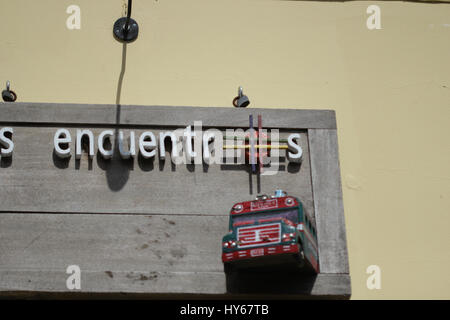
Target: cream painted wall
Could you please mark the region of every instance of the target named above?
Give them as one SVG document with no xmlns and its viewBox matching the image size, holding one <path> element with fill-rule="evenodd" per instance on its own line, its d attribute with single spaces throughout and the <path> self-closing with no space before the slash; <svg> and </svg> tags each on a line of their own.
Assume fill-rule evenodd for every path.
<svg viewBox="0 0 450 320">
<path fill-rule="evenodd" d="M 401 2 L 320 2 L 302 1 L 134 0 L 133 15 L 140 25 L 139 40 L 127 46 L 127 58 L 120 100 L 121 104 L 211 106 L 230 106 L 239 84 L 252 100 L 251 107 L 330 108 L 337 111 L 339 143 L 353 298 L 431 298 L 450 299 L 450 139 L 450 4 L 417 4 Z M 122 13 L 124 0 L 18 0 L 12 1 L 0 0 L 0 80 L 2 84 L 9 79 L 20 101 L 70 103 L 116 103 L 123 46 L 112 38 L 112 24 Z M 370 291 L 366 287 L 366 268 L 373 264 L 380 265 L 382 273 L 382 289 Z M 370 3 L 381 6 L 382 30 L 366 29 L 366 9 Z M 81 30 L 68 30 L 66 9 L 71 3 L 81 6 Z"/>
</svg>

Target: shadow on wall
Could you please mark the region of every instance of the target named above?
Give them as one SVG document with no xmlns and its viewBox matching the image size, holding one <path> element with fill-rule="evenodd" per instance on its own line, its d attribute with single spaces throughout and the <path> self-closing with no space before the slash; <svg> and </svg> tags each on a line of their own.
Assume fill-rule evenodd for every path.
<svg viewBox="0 0 450 320">
<path fill-rule="evenodd" d="M 110 139 L 105 139 L 105 143 L 104 147 L 109 150 L 112 149 L 113 153 L 111 159 L 105 160 L 97 153 L 96 161 L 99 167 L 106 172 L 106 178 L 108 187 L 113 191 L 120 191 L 125 186 L 129 179 L 130 170 L 134 170 L 134 163 L 133 158 L 127 159 L 121 159 L 118 143 L 119 130 L 121 122 L 121 103 L 120 105 L 122 86 L 126 68 L 127 44 L 123 44 L 122 49 L 121 71 L 118 81 L 116 95 L 116 116 L 114 130 L 114 138 L 112 144 Z M 60 169 L 65 169 L 69 167 L 70 161 L 70 157 L 65 159 L 59 159 L 54 150 L 53 151 L 53 162 L 56 167 Z M 83 151 L 86 152 L 89 148 L 89 143 L 86 137 L 83 137 L 81 142 Z M 88 162 L 88 170 L 92 170 L 93 166 L 93 159 L 85 158 Z M 75 169 L 80 170 L 80 159 L 75 159 Z"/>
<path fill-rule="evenodd" d="M 96 159 L 98 167 L 105 171 L 106 179 L 109 189 L 116 192 L 122 190 L 128 182 L 131 170 L 134 170 L 134 158 L 123 159 L 120 154 L 118 143 L 119 143 L 119 132 L 121 125 L 121 95 L 126 68 L 127 52 L 127 44 L 123 42 L 122 50 L 121 68 L 117 85 L 115 105 L 116 111 L 113 139 L 106 138 L 104 141 L 106 150 L 114 150 L 111 159 L 105 160 L 97 152 Z M 248 174 L 249 188 L 249 194 L 259 194 L 261 191 L 261 178 L 259 173 L 252 173 L 248 164 L 244 165 L 229 165 L 223 164 L 220 169 L 224 171 L 230 170 L 246 172 Z M 151 171 L 158 167 L 159 171 L 163 171 L 166 165 L 170 165 L 172 173 L 176 171 L 176 167 L 171 161 L 167 164 L 164 160 L 152 158 L 153 159 L 145 159 L 138 151 L 137 158 L 137 163 L 140 169 L 144 171 Z M 67 169 L 70 165 L 70 158 L 60 159 L 53 150 L 52 156 L 54 165 L 60 169 Z M 280 164 L 277 171 L 287 171 L 290 173 L 296 173 L 300 171 L 301 164 L 289 163 L 288 165 Z M 86 152 L 89 148 L 89 143 L 84 136 L 82 142 L 83 151 Z M 0 167 L 7 167 L 11 165 L 11 160 L 1 160 Z M 192 164 L 187 164 L 186 166 L 189 172 L 195 172 L 196 166 Z M 93 159 L 83 158 L 88 161 L 88 170 L 93 170 Z M 80 159 L 75 159 L 75 169 L 80 170 Z M 202 163 L 202 170 L 204 173 L 208 172 L 208 165 Z M 165 150 L 171 150 L 171 143 L 166 141 Z M 257 179 L 255 186 L 252 177 L 255 175 Z M 287 160 L 283 157 L 278 160 L 282 163 Z"/>
<path fill-rule="evenodd" d="M 273 295 L 310 295 L 316 281 L 317 275 L 313 274 L 298 272 L 288 272 L 284 271 L 280 272 L 268 271 L 240 271 L 226 275 L 226 282 L 227 292 L 230 294 L 242 294 Z"/>
<path fill-rule="evenodd" d="M 12 157 L 1 157 L 0 163 L 0 167 L 3 168 L 7 168 L 11 166 L 12 164 Z"/>
<path fill-rule="evenodd" d="M 121 159 L 118 146 L 118 134 L 121 118 L 120 120 L 121 112 L 121 103 L 120 105 L 123 81 L 126 68 L 127 45 L 125 42 L 122 47 L 122 52 L 121 69 L 116 92 L 116 123 L 114 133 L 114 145 L 113 147 L 114 153 L 111 159 L 107 161 L 103 161 L 104 168 L 106 171 L 106 178 L 108 186 L 112 191 L 120 191 L 126 184 L 129 178 L 130 170 L 133 170 L 133 165 L 131 159 L 130 161 Z"/>
</svg>

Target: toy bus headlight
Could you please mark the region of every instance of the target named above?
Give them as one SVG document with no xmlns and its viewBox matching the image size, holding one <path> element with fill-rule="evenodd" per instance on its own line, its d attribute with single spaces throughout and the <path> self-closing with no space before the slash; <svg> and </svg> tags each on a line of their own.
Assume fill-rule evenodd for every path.
<svg viewBox="0 0 450 320">
<path fill-rule="evenodd" d="M 285 203 L 287 206 L 293 206 L 295 203 L 293 199 L 291 198 L 286 198 Z"/>
<path fill-rule="evenodd" d="M 228 241 L 223 243 L 223 246 L 226 248 L 233 248 L 237 246 L 237 245 L 236 241 L 232 240 L 230 240 Z"/>
<path fill-rule="evenodd" d="M 282 239 L 283 237 L 283 241 L 290 241 L 294 238 L 295 234 L 293 233 L 285 233 L 287 234 L 283 234 Z"/>
<path fill-rule="evenodd" d="M 243 210 L 243 206 L 242 204 L 238 204 L 234 206 L 233 209 L 235 212 L 241 212 Z"/>
</svg>

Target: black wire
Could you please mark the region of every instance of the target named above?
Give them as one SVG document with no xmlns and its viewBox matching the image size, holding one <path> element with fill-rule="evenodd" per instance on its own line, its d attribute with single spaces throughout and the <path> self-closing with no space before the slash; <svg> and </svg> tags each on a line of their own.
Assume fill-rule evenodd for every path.
<svg viewBox="0 0 450 320">
<path fill-rule="evenodd" d="M 129 24 L 131 15 L 132 7 L 132 0 L 128 0 L 127 13 L 127 18 L 124 28 L 125 33 L 128 32 L 129 28 Z"/>
<path fill-rule="evenodd" d="M 132 0 L 128 0 L 127 15 L 127 20 L 128 22 L 131 16 L 132 6 Z"/>
</svg>

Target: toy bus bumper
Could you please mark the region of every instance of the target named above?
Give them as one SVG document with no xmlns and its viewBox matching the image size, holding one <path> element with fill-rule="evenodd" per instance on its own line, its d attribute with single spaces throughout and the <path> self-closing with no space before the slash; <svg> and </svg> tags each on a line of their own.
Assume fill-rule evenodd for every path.
<svg viewBox="0 0 450 320">
<path fill-rule="evenodd" d="M 293 244 L 283 244 L 272 246 L 260 247 L 236 250 L 231 252 L 222 252 L 222 261 L 225 263 L 242 260 L 263 257 L 289 253 L 294 254 L 299 252 L 299 245 L 295 243 Z"/>
</svg>

